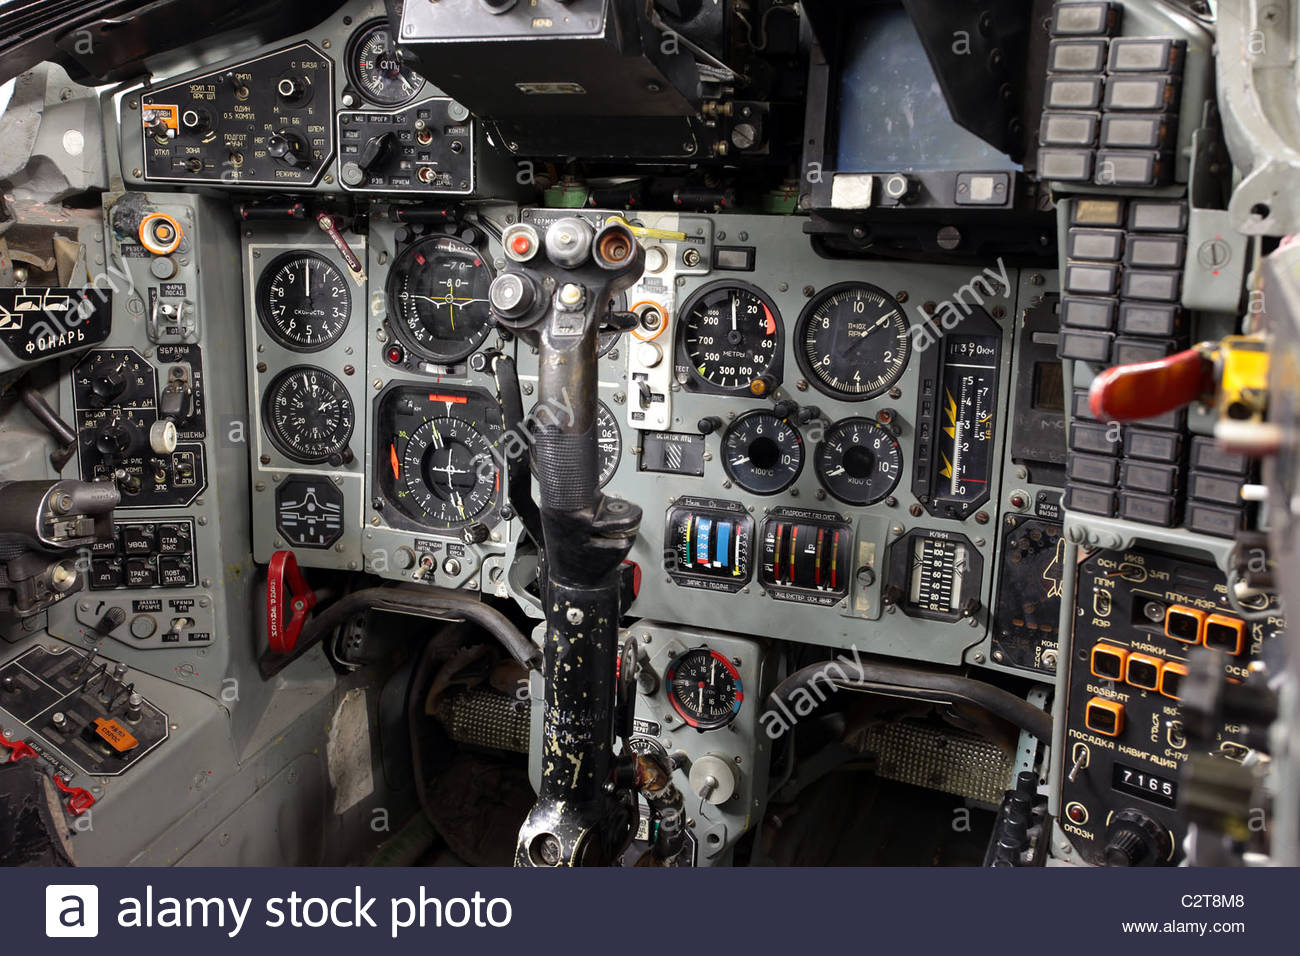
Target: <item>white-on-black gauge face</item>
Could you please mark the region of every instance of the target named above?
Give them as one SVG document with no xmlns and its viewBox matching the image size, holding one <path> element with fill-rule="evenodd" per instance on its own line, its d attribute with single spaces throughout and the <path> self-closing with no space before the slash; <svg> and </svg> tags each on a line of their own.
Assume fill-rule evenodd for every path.
<svg viewBox="0 0 1300 956">
<path fill-rule="evenodd" d="M 342 273 L 332 262 L 320 255 L 308 252 L 287 252 L 275 258 L 259 276 L 256 294 L 257 313 L 265 329 L 280 344 L 294 351 L 313 352 L 329 346 L 341 336 L 349 320 L 352 302 L 350 290 Z"/>
<path fill-rule="evenodd" d="M 329 372 L 310 366 L 297 366 L 280 373 L 267 389 L 263 405 L 263 414 L 271 441 L 288 457 L 303 463 L 341 463 L 355 424 L 352 401 L 344 384 Z"/>
<path fill-rule="evenodd" d="M 463 360 L 480 346 L 490 331 L 490 309 L 486 295 L 495 275 L 477 249 L 462 240 L 448 236 L 430 236 L 422 239 L 407 247 L 395 260 L 387 282 L 390 321 L 399 337 L 411 352 L 436 364 Z"/>
<path fill-rule="evenodd" d="M 911 349 L 908 319 L 899 303 L 882 289 L 866 283 L 848 282 L 828 287 L 813 298 L 801 314 L 795 333 L 795 353 L 801 368 L 815 386 L 825 394 L 845 400 L 864 400 L 880 394 L 895 384 L 905 371 Z"/>
<path fill-rule="evenodd" d="M 365 25 L 353 38 L 349 46 L 348 70 L 350 79 L 362 96 L 373 105 L 384 107 L 396 107 L 412 100 L 423 88 L 425 80 L 405 65 L 386 22 L 379 20 Z"/>
<path fill-rule="evenodd" d="M 749 392 L 754 380 L 771 373 L 780 355 L 782 339 L 779 312 L 762 291 L 745 283 L 723 281 L 709 285 L 692 295 L 682 309 L 682 351 L 694 374 L 706 384 L 718 390 L 732 392 Z"/>
<path fill-rule="evenodd" d="M 837 499 L 847 504 L 861 506 L 873 504 L 886 498 L 898 484 L 902 471 L 902 453 L 897 439 L 879 424 L 864 418 L 849 418 L 836 423 L 830 428 L 816 450 L 814 462 L 818 475 L 826 489 Z"/>
</svg>

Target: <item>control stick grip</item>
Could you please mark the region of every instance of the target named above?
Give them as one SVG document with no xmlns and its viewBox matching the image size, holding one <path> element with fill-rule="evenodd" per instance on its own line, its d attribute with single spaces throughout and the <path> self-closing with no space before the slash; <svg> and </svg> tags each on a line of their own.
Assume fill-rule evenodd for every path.
<svg viewBox="0 0 1300 956">
<path fill-rule="evenodd" d="M 561 511 L 578 511 L 592 506 L 596 499 L 599 470 L 594 420 L 583 433 L 566 433 L 553 426 L 539 425 L 533 444 L 533 469 L 538 481 L 540 502 L 542 510 Z"/>
</svg>

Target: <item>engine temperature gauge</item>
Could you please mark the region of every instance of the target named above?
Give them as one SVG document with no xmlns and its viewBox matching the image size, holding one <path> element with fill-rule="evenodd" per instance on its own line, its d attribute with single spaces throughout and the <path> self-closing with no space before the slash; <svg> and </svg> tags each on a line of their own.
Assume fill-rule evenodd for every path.
<svg viewBox="0 0 1300 956">
<path fill-rule="evenodd" d="M 670 702 L 683 721 L 701 731 L 720 728 L 730 723 L 739 711 L 744 699 L 742 683 L 737 668 L 722 654 L 705 646 L 688 651 L 675 659 L 668 667 L 665 676 Z"/>
<path fill-rule="evenodd" d="M 797 428 L 773 412 L 753 411 L 738 417 L 727 430 L 722 441 L 725 471 L 735 484 L 754 494 L 769 495 L 778 493 L 789 487 L 798 477 L 804 465 L 804 441 Z"/>
</svg>

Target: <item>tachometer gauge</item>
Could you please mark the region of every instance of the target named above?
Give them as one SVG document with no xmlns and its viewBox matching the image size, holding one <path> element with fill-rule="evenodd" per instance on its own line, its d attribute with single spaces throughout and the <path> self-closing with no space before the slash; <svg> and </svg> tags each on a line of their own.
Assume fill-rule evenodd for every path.
<svg viewBox="0 0 1300 956">
<path fill-rule="evenodd" d="M 899 443 L 891 433 L 877 423 L 864 418 L 849 418 L 833 424 L 816 450 L 813 463 L 824 487 L 837 499 L 849 505 L 864 506 L 881 501 L 894 490 L 902 474 L 902 456 Z"/>
<path fill-rule="evenodd" d="M 395 260 L 387 282 L 390 323 L 398 336 L 411 352 L 435 363 L 444 364 L 464 359 L 479 347 L 490 332 L 490 309 L 486 294 L 495 274 L 475 247 L 459 239 L 447 236 L 425 237 L 407 247 Z"/>
<path fill-rule="evenodd" d="M 688 299 L 681 312 L 681 358 L 689 367 L 693 376 L 706 386 L 722 392 L 741 392 L 763 395 L 779 384 L 783 336 L 779 312 L 769 298 L 758 288 L 741 282 L 725 281 L 711 284 L 699 290 Z"/>
<path fill-rule="evenodd" d="M 886 391 L 902 376 L 910 356 L 911 344 L 908 321 L 899 303 L 881 288 L 865 283 L 847 282 L 828 287 L 813 298 L 804 309 L 796 326 L 795 351 L 800 367 L 818 390 L 833 397 L 851 401 L 867 399 Z"/>
<path fill-rule="evenodd" d="M 256 293 L 257 313 L 265 329 L 280 344 L 294 351 L 313 352 L 327 347 L 341 336 L 349 321 L 352 301 L 347 282 L 337 267 L 323 256 L 309 252 L 287 252 L 275 258 L 259 276 Z"/>
<path fill-rule="evenodd" d="M 776 494 L 790 486 L 800 475 L 804 462 L 804 441 L 797 428 L 774 413 L 760 410 L 740 415 L 730 426 L 721 440 L 725 471 L 734 483 L 749 492 L 762 495 Z"/>
<path fill-rule="evenodd" d="M 450 416 L 433 418 L 420 425 L 408 438 L 400 455 L 399 482 L 409 495 L 409 504 L 422 516 L 440 527 L 451 528 L 468 524 L 489 510 L 495 501 L 498 480 L 496 465 L 488 439 L 470 422 Z"/>
<path fill-rule="evenodd" d="M 360 94 L 372 105 L 383 107 L 396 107 L 412 100 L 423 88 L 425 80 L 403 63 L 402 54 L 394 42 L 386 20 L 380 19 L 364 24 L 350 41 L 348 49 L 348 72 L 350 80 Z"/>
<path fill-rule="evenodd" d="M 730 660 L 720 653 L 704 646 L 686 652 L 670 663 L 665 675 L 670 703 L 685 723 L 699 730 L 708 730 L 720 728 L 730 723 L 740 710 L 744 699 L 743 686 L 737 669 Z"/>
<path fill-rule="evenodd" d="M 354 428 L 354 412 L 351 398 L 342 381 L 325 370 L 310 366 L 295 366 L 279 374 L 267 389 L 263 403 L 263 414 L 270 440 L 283 453 L 297 462 L 340 464 L 349 458 L 347 446 Z"/>
</svg>

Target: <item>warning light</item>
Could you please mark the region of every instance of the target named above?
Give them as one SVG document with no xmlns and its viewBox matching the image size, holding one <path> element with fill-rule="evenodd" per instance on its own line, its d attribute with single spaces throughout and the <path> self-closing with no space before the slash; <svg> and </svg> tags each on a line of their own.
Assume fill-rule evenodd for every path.
<svg viewBox="0 0 1300 956">
<path fill-rule="evenodd" d="M 397 345 L 391 345 L 387 350 L 386 355 L 387 361 L 391 364 L 398 365 L 402 363 L 405 357 L 403 349 Z"/>
<path fill-rule="evenodd" d="M 532 251 L 532 239 L 525 233 L 519 233 L 512 238 L 511 243 L 511 249 L 517 256 L 524 257 L 528 256 Z"/>
</svg>

